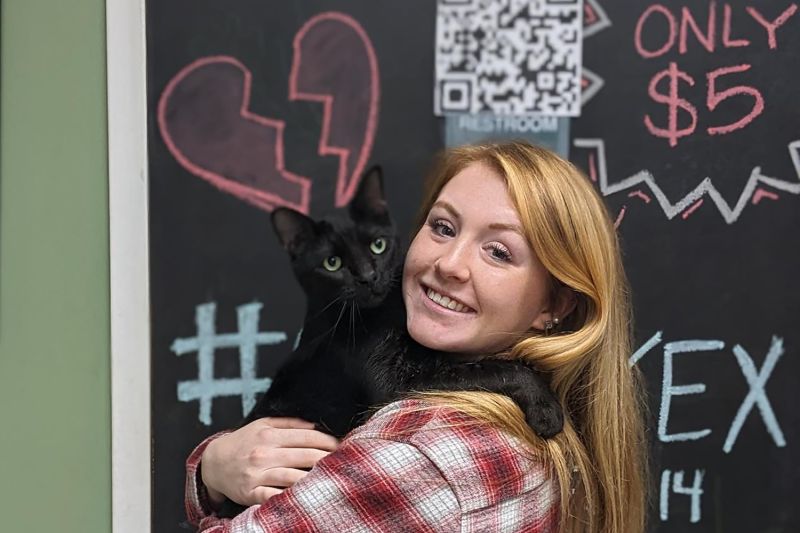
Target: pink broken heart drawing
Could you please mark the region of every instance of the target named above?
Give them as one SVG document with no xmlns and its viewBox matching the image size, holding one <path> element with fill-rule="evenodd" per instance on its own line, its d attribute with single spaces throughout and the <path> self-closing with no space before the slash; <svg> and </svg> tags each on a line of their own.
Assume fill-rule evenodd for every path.
<svg viewBox="0 0 800 533">
<path fill-rule="evenodd" d="M 313 179 L 293 173 L 286 169 L 284 158 L 284 121 L 256 114 L 249 110 L 252 79 L 252 72 L 235 57 L 221 55 L 200 58 L 180 70 L 165 87 L 158 104 L 157 117 L 160 132 L 170 152 L 187 171 L 207 181 L 221 190 L 268 212 L 278 206 L 286 206 L 308 214 Z M 377 126 L 380 91 L 377 58 L 370 39 L 356 20 L 340 12 L 323 12 L 309 19 L 296 33 L 293 44 L 293 60 L 288 83 L 288 101 L 315 101 L 322 104 L 322 123 L 317 153 L 324 156 L 336 156 L 339 160 L 334 203 L 338 207 L 346 205 L 353 196 L 372 149 Z"/>
</svg>

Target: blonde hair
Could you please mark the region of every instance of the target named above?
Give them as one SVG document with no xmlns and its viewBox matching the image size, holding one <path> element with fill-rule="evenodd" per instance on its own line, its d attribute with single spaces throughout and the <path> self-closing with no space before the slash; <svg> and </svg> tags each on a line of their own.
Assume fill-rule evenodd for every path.
<svg viewBox="0 0 800 533">
<path fill-rule="evenodd" d="M 629 366 L 632 321 L 628 291 L 615 230 L 602 199 L 579 170 L 550 151 L 520 142 L 458 147 L 442 153 L 431 175 L 421 207 L 421 223 L 445 184 L 461 170 L 473 163 L 485 163 L 503 176 L 530 245 L 551 276 L 553 288 L 567 287 L 575 291 L 576 307 L 563 321 L 559 332 L 547 336 L 533 332 L 500 356 L 528 361 L 551 377 L 551 388 L 560 401 L 566 418 L 563 432 L 545 441 L 531 431 L 517 406 L 506 397 L 484 392 L 434 392 L 420 394 L 434 403 L 447 405 L 493 424 L 528 443 L 534 457 L 547 457 L 561 488 L 561 532 L 626 533 L 645 530 L 647 474 L 647 445 L 644 434 L 644 397 L 638 368 Z"/>
</svg>

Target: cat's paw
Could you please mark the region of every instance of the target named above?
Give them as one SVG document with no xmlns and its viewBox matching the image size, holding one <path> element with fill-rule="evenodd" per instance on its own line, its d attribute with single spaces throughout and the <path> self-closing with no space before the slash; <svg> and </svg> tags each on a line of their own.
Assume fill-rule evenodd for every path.
<svg viewBox="0 0 800 533">
<path fill-rule="evenodd" d="M 536 434 L 543 438 L 548 439 L 558 434 L 563 428 L 563 411 L 556 397 L 551 394 L 542 395 L 532 402 L 524 409 L 526 421 Z"/>
</svg>

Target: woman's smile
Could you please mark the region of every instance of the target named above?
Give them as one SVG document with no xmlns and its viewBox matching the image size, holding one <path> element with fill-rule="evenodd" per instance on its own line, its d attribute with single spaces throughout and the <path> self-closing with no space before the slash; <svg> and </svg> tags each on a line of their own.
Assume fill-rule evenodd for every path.
<svg viewBox="0 0 800 533">
<path fill-rule="evenodd" d="M 453 296 L 431 287 L 424 284 L 420 286 L 425 296 L 431 305 L 431 310 L 445 312 L 450 311 L 461 315 L 468 314 L 475 314 L 476 311 L 471 307 Z"/>
</svg>

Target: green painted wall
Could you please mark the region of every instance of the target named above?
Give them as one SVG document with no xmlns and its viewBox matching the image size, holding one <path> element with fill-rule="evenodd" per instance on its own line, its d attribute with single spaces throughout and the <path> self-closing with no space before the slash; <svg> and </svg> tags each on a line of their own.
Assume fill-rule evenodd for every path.
<svg viewBox="0 0 800 533">
<path fill-rule="evenodd" d="M 3 531 L 108 532 L 111 528 L 109 288 L 105 58 L 105 5 L 103 0 L 2 0 L 2 175 L 0 179 L 0 513 Z"/>
</svg>

